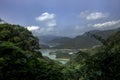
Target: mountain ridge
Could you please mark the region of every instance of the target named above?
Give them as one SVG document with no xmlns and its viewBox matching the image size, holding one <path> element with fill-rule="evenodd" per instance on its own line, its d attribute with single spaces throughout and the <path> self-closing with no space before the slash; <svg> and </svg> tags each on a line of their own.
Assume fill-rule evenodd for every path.
<svg viewBox="0 0 120 80">
<path fill-rule="evenodd" d="M 92 30 L 84 33 L 84 34 L 76 36 L 75 38 L 63 37 L 58 37 L 47 42 L 46 44 L 53 44 L 55 45 L 49 48 L 58 49 L 80 49 L 83 48 L 81 49 L 87 48 L 91 48 L 98 45 L 101 45 L 101 42 L 100 42 L 93 37 L 90 36 L 90 34 L 94 34 L 98 36 L 100 36 L 104 39 L 108 38 L 109 36 L 115 33 L 119 30 L 120 30 L 120 28 L 115 29 L 103 30 Z"/>
</svg>

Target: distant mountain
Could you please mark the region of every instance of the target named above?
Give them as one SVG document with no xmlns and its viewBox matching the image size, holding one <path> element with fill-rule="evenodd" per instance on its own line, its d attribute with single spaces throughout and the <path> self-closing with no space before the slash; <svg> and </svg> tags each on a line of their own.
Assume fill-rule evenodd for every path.
<svg viewBox="0 0 120 80">
<path fill-rule="evenodd" d="M 38 37 L 40 41 L 40 43 L 44 44 L 48 43 L 48 42 L 53 40 L 59 38 L 58 36 L 48 35 L 44 36 L 40 36 Z"/>
<path fill-rule="evenodd" d="M 108 38 L 109 36 L 115 33 L 119 30 L 120 30 L 120 28 L 116 28 L 118 29 L 105 30 L 101 31 L 102 30 L 94 30 L 86 32 L 82 35 L 77 36 L 74 38 L 65 37 L 57 36 L 50 35 L 46 36 L 41 36 L 39 37 L 40 41 L 41 48 L 45 48 L 43 49 L 47 48 L 48 50 L 48 48 L 63 49 L 67 49 L 68 48 L 73 49 L 88 48 L 92 48 L 94 46 L 101 45 L 101 42 L 100 42 L 93 37 L 90 36 L 90 34 L 94 34 L 98 36 L 100 36 L 104 39 Z"/>
<path fill-rule="evenodd" d="M 61 45 L 67 42 L 73 38 L 65 37 L 60 37 L 55 39 L 54 39 L 48 42 L 49 43 L 54 44 Z"/>
<path fill-rule="evenodd" d="M 59 36 L 48 35 L 46 36 L 41 36 L 37 37 L 39 38 L 40 46 L 42 43 L 42 48 L 45 48 L 45 46 L 52 47 L 54 47 L 60 43 L 55 42 L 54 44 L 53 40 L 56 40 L 62 38 Z"/>
<path fill-rule="evenodd" d="M 95 30 L 87 32 L 82 35 L 80 35 L 72 39 L 70 38 L 68 38 L 64 40 L 63 38 L 59 39 L 55 40 L 57 39 L 51 41 L 55 43 L 56 42 L 62 42 L 62 44 L 60 44 L 54 47 L 55 48 L 59 48 L 57 49 L 62 48 L 68 48 L 72 49 L 70 48 L 74 49 L 87 48 L 92 48 L 94 46 L 101 45 L 101 42 L 100 42 L 93 37 L 90 36 L 90 34 L 94 34 L 100 36 L 104 39 L 108 38 L 110 35 L 115 34 L 119 29 L 120 31 L 120 28 L 116 29 L 108 30 L 101 31 L 99 30 Z"/>
<path fill-rule="evenodd" d="M 40 48 L 43 49 L 49 49 L 50 47 L 48 45 L 40 44 Z"/>
</svg>

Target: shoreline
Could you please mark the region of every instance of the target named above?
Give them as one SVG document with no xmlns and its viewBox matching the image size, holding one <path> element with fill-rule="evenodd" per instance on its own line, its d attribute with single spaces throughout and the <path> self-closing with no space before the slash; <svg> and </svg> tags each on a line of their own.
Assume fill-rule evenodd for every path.
<svg viewBox="0 0 120 80">
<path fill-rule="evenodd" d="M 67 61 L 71 59 L 63 58 L 56 58 L 56 60 L 63 60 Z"/>
</svg>

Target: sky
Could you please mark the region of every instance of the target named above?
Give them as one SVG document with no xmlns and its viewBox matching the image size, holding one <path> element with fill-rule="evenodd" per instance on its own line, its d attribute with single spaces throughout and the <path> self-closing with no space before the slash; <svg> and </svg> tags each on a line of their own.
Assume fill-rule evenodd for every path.
<svg viewBox="0 0 120 80">
<path fill-rule="evenodd" d="M 18 24 L 23 26 L 28 29 L 28 30 L 33 32 L 34 35 L 40 36 L 51 35 L 62 36 L 66 36 L 73 37 L 82 34 L 87 31 L 94 30 L 104 30 L 116 28 L 120 27 L 120 0 L 0 0 L 0 18 L 1 18 L 7 22 L 13 24 Z"/>
</svg>

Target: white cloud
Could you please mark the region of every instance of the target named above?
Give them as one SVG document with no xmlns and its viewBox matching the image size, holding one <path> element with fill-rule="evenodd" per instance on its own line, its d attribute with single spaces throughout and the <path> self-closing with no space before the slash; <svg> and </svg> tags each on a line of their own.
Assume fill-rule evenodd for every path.
<svg viewBox="0 0 120 80">
<path fill-rule="evenodd" d="M 102 19 L 106 17 L 107 15 L 100 12 L 97 12 L 89 14 L 86 18 L 88 20 L 93 20 Z"/>
<path fill-rule="evenodd" d="M 55 29 L 57 25 L 56 21 L 55 17 L 56 19 L 56 15 L 54 13 L 50 13 L 44 12 L 46 13 L 43 13 L 39 16 L 34 19 L 38 20 L 36 21 L 43 22 L 44 26 L 45 27 L 42 27 L 38 30 L 37 31 L 33 31 L 33 33 L 43 35 L 47 35 L 54 34 L 55 33 Z"/>
<path fill-rule="evenodd" d="M 6 22 L 0 22 L 0 24 L 4 24 Z"/>
<path fill-rule="evenodd" d="M 47 26 L 52 27 L 57 25 L 56 22 L 56 20 L 50 20 L 52 21 L 48 21 L 46 24 Z"/>
<path fill-rule="evenodd" d="M 41 27 L 39 30 L 35 31 L 33 31 L 33 33 L 40 36 L 41 34 L 41 36 L 46 35 L 51 35 L 55 34 L 55 31 L 53 27 Z"/>
<path fill-rule="evenodd" d="M 84 26 L 82 26 L 76 25 L 75 28 L 76 31 L 80 31 L 83 30 Z"/>
<path fill-rule="evenodd" d="M 84 11 L 86 12 L 81 12 L 80 15 L 81 18 L 85 18 L 87 20 L 95 20 L 102 19 L 108 17 L 108 13 L 96 12 L 91 12 L 91 13 L 88 11 Z"/>
<path fill-rule="evenodd" d="M 38 30 L 39 28 L 39 26 L 27 26 L 26 28 L 30 31 Z"/>
<path fill-rule="evenodd" d="M 56 21 L 55 17 L 56 18 L 55 14 L 51 13 L 44 12 L 46 13 L 42 13 L 39 17 L 36 17 L 36 20 L 42 22 L 44 22 L 46 26 L 51 27 L 55 27 L 57 25 Z"/>
<path fill-rule="evenodd" d="M 36 36 L 37 36 L 50 35 L 55 34 L 55 28 L 52 26 L 53 27 L 49 26 L 45 27 L 33 26 L 27 26 L 26 28 L 30 31 Z"/>
<path fill-rule="evenodd" d="M 53 20 L 55 18 L 55 14 L 51 13 L 51 14 L 46 12 L 37 17 L 36 18 L 37 21 L 44 21 Z"/>
<path fill-rule="evenodd" d="M 116 25 L 120 24 L 120 20 L 116 20 L 118 21 L 110 21 L 102 23 L 94 24 L 93 27 L 96 28 L 101 28 L 112 27 Z"/>
<path fill-rule="evenodd" d="M 79 30 L 81 28 L 78 26 L 79 25 L 75 26 L 75 30 Z"/>
</svg>

